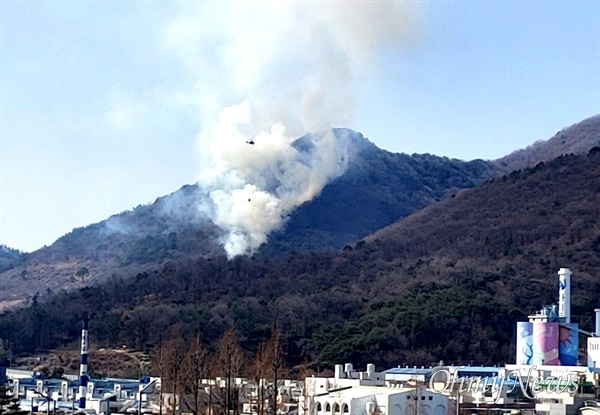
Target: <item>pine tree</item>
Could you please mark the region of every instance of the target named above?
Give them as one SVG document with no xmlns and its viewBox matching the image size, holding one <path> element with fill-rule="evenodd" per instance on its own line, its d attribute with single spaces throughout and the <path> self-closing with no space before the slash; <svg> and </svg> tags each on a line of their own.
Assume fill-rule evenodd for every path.
<svg viewBox="0 0 600 415">
<path fill-rule="evenodd" d="M 13 397 L 8 387 L 0 384 L 0 415 L 26 415 L 29 411 L 21 410 L 19 406 L 19 398 Z"/>
</svg>

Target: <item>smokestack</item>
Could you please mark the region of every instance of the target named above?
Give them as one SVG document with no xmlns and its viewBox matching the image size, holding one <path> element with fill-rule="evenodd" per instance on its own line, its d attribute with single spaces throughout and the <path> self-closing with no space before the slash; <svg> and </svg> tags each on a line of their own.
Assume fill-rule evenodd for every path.
<svg viewBox="0 0 600 415">
<path fill-rule="evenodd" d="M 559 318 L 564 318 L 564 323 L 570 323 L 570 278 L 572 273 L 570 269 L 566 268 L 562 268 L 558 271 L 559 279 Z"/>
<path fill-rule="evenodd" d="M 595 319 L 595 331 L 594 335 L 597 337 L 600 337 L 600 309 L 595 309 L 596 318 Z"/>
<path fill-rule="evenodd" d="M 88 362 L 88 319 L 87 317 L 82 320 L 81 350 L 80 378 L 79 395 L 79 409 L 84 409 L 86 404 L 86 400 L 88 380 L 88 370 L 87 366 Z"/>
</svg>

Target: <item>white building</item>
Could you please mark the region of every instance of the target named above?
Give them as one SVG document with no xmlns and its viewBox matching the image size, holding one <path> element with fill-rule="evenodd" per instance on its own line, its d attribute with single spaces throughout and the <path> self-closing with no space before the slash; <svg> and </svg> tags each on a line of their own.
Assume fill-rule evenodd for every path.
<svg viewBox="0 0 600 415">
<path fill-rule="evenodd" d="M 577 414 L 579 410 L 586 401 L 593 401 L 597 399 L 597 393 L 600 383 L 600 374 L 597 369 L 584 366 L 558 366 L 548 365 L 540 366 L 506 365 L 506 372 L 517 373 L 526 384 L 528 392 L 535 400 L 535 412 L 540 415 L 562 415 Z"/>
<path fill-rule="evenodd" d="M 354 371 L 351 363 L 344 366 L 336 365 L 334 378 L 315 377 L 307 378 L 305 382 L 307 398 L 304 414 L 319 415 L 447 415 L 452 406 L 448 396 L 429 390 L 423 382 L 386 380 L 386 373 L 376 371 L 374 365 L 369 364 L 365 372 Z"/>
</svg>

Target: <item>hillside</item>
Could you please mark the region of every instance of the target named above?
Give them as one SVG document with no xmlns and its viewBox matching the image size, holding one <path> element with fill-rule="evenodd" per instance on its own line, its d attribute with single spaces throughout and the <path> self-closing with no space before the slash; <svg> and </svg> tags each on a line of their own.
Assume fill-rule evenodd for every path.
<svg viewBox="0 0 600 415">
<path fill-rule="evenodd" d="M 326 186 L 319 196 L 296 209 L 285 228 L 272 234 L 259 253 L 271 256 L 291 251 L 313 251 L 323 249 L 342 249 L 345 245 L 352 244 L 369 234 L 404 217 L 461 189 L 470 188 L 483 181 L 499 175 L 499 171 L 486 161 L 476 160 L 468 162 L 425 154 L 398 154 L 381 150 L 372 145 L 361 149 L 360 156 L 355 159 L 344 175 Z"/>
<path fill-rule="evenodd" d="M 0 273 L 0 306 L 14 305 L 16 301 L 31 300 L 36 293 L 43 296 L 60 289 L 74 289 L 105 281 L 135 276 L 142 263 L 147 270 L 155 271 L 165 261 L 199 256 L 216 256 L 224 252 L 219 242 L 224 233 L 197 209 L 205 196 L 198 185 L 187 185 L 172 194 L 159 198 L 151 205 L 141 205 L 132 210 L 115 215 L 104 221 L 77 229 L 60 238 L 52 245 L 23 256 Z M 325 187 L 321 194 L 292 213 L 285 228 L 271 236 L 259 254 L 273 257 L 289 251 L 306 251 L 324 249 L 339 249 L 405 216 L 462 188 L 468 188 L 499 173 L 489 162 L 479 161 L 466 162 L 428 155 L 393 154 L 378 148 L 360 134 L 346 129 L 336 129 L 335 133 L 339 140 L 345 140 L 348 148 L 349 163 L 345 173 Z M 299 152 L 311 152 L 312 136 L 308 135 L 297 140 L 294 145 Z"/>
<path fill-rule="evenodd" d="M 125 344 L 131 347 L 151 348 L 175 327 L 190 335 L 199 331 L 206 345 L 213 345 L 230 325 L 235 327 L 249 358 L 275 322 L 284 329 L 288 365 L 308 364 L 320 368 L 347 361 L 360 365 L 372 362 L 384 366 L 403 364 L 430 364 L 437 361 L 490 364 L 514 361 L 514 323 L 545 304 L 556 302 L 556 271 L 561 267 L 572 268 L 572 317 L 585 329 L 592 329 L 593 309 L 600 307 L 600 222 L 600 148 L 586 155 L 567 155 L 460 192 L 378 232 L 340 253 L 291 253 L 278 260 L 240 257 L 228 262 L 223 256 L 166 261 L 157 272 L 140 271 L 135 279 L 119 281 L 56 296 L 46 303 L 35 302 L 30 308 L 0 317 L 0 338 L 17 353 L 59 346 L 78 339 L 78 319 L 86 312 L 92 314 L 91 339 L 99 347 Z"/>
<path fill-rule="evenodd" d="M 22 254 L 18 250 L 12 249 L 4 245 L 0 245 L 0 272 L 2 272 L 13 268 L 22 258 Z"/>
<path fill-rule="evenodd" d="M 187 255 L 198 254 L 215 255 L 223 252 L 215 242 L 220 232 L 215 226 L 196 214 L 195 201 L 197 191 L 195 186 L 186 186 L 171 195 L 159 198 L 151 205 L 139 206 L 134 209 L 111 217 L 105 221 L 76 229 L 60 238 L 52 245 L 31 253 L 21 254 L 13 259 L 0 274 L 0 310 L 30 300 L 35 296 L 46 296 L 56 291 L 74 289 L 105 281 L 134 276 L 140 264 L 148 264 L 147 269 L 154 269 L 166 258 L 182 258 Z"/>
<path fill-rule="evenodd" d="M 592 148 L 600 145 L 600 115 L 596 115 L 557 132 L 554 136 L 547 140 L 539 140 L 524 149 L 517 150 L 506 156 L 494 161 L 497 167 L 509 172 L 534 166 L 541 162 L 547 162 L 560 156 L 570 154 L 585 154 Z"/>
</svg>

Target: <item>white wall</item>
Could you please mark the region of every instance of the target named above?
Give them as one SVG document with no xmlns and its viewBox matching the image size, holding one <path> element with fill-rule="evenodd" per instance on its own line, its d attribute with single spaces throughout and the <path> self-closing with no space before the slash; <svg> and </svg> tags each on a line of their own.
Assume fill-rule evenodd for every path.
<svg viewBox="0 0 600 415">
<path fill-rule="evenodd" d="M 375 402 L 380 415 L 446 415 L 451 402 L 448 396 L 423 389 L 418 390 L 412 389 L 402 389 L 383 386 L 360 386 L 340 391 L 334 391 L 326 395 L 314 397 L 314 415 L 343 415 L 342 410 L 344 404 L 348 404 L 349 415 L 365 415 L 368 402 Z M 338 414 L 334 411 L 336 402 L 341 410 Z M 317 412 L 319 402 L 321 406 L 321 411 Z M 331 411 L 326 411 L 328 403 Z"/>
</svg>

